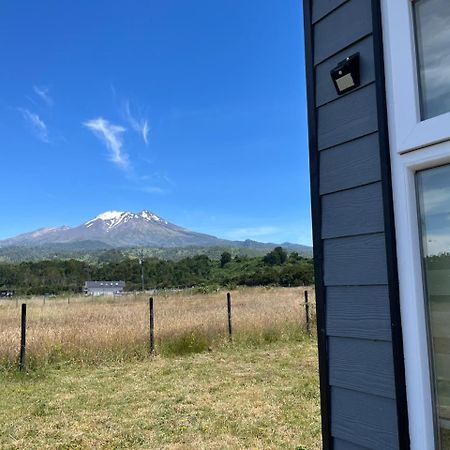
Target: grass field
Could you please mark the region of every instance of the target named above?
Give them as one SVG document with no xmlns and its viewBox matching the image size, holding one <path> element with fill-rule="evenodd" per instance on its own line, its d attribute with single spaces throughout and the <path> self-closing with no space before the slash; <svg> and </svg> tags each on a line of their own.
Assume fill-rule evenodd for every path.
<svg viewBox="0 0 450 450">
<path fill-rule="evenodd" d="M 44 304 L 42 299 L 28 299 L 27 326 L 27 367 L 31 370 L 49 365 L 58 365 L 74 362 L 86 364 L 98 364 L 130 360 L 142 360 L 148 357 L 148 345 L 149 327 L 147 296 L 136 297 L 132 295 L 127 297 L 107 298 L 71 298 L 69 305 L 67 298 L 49 299 Z M 158 293 L 155 297 L 155 332 L 157 353 L 166 356 L 200 352 L 219 348 L 228 343 L 226 291 L 209 294 L 194 294 L 189 291 Z M 243 288 L 232 292 L 234 342 L 239 343 L 259 343 L 295 339 L 305 330 L 305 309 L 303 305 L 304 288 Z M 14 369 L 17 365 L 20 340 L 20 310 L 14 300 L 0 301 L 0 369 Z M 311 301 L 314 307 L 313 291 L 309 290 Z M 315 308 L 311 308 L 313 317 Z"/>
<path fill-rule="evenodd" d="M 316 339 L 305 334 L 304 288 L 244 288 L 232 292 L 234 341 L 228 341 L 226 293 L 196 294 L 189 291 L 155 294 L 156 356 L 148 356 L 148 297 L 131 296 L 112 299 L 67 298 L 51 299 L 28 299 L 28 327 L 27 372 L 16 370 L 20 338 L 20 310 L 12 300 L 0 305 L 0 449 L 199 449 L 280 449 L 312 450 L 321 448 Z M 314 321 L 314 295 L 310 289 L 312 320 Z"/>
<path fill-rule="evenodd" d="M 4 372 L 0 374 L 0 448 L 5 449 L 218 449 L 284 449 L 313 450 L 321 448 L 316 344 L 314 339 L 304 336 L 288 342 L 282 341 L 252 345 L 243 343 L 223 347 L 216 351 L 173 357 L 157 357 L 143 361 L 104 364 L 98 367 L 70 364 L 58 369 L 51 367 L 26 374 Z"/>
</svg>

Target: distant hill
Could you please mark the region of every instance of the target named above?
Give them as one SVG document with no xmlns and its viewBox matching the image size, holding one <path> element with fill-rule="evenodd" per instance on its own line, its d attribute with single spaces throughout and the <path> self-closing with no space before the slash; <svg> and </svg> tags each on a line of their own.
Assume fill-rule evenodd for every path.
<svg viewBox="0 0 450 450">
<path fill-rule="evenodd" d="M 0 241 L 0 260 L 17 262 L 18 261 L 60 258 L 71 258 L 87 260 L 107 257 L 108 253 L 114 249 L 125 255 L 133 253 L 133 249 L 144 248 L 147 255 L 168 259 L 178 259 L 199 254 L 206 254 L 213 258 L 218 257 L 220 253 L 228 249 L 234 254 L 257 256 L 264 254 L 281 244 L 265 243 L 250 240 L 242 241 L 231 241 L 192 231 L 171 223 L 149 211 L 145 210 L 138 213 L 111 211 L 106 212 L 76 227 L 65 226 L 40 229 Z M 294 251 L 304 256 L 312 256 L 312 247 L 284 242 L 282 247 L 289 251 Z"/>
</svg>

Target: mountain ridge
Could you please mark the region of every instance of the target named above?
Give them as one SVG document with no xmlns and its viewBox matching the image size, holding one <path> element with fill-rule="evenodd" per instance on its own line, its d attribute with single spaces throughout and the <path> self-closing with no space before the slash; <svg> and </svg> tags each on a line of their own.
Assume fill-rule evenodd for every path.
<svg viewBox="0 0 450 450">
<path fill-rule="evenodd" d="M 251 240 L 237 241 L 223 239 L 207 234 L 196 232 L 179 226 L 168 221 L 148 210 L 143 210 L 137 213 L 128 211 L 119 211 L 111 210 L 102 213 L 78 226 L 72 227 L 65 225 L 58 227 L 45 227 L 9 238 L 0 241 L 0 249 L 16 247 L 21 248 L 39 248 L 55 246 L 68 247 L 75 251 L 78 247 L 82 250 L 89 248 L 102 249 L 120 248 L 121 249 L 141 247 L 152 248 L 163 248 L 212 247 L 260 249 L 264 249 L 280 245 L 304 254 L 312 254 L 312 247 L 288 243 L 281 244 L 263 243 Z"/>
</svg>

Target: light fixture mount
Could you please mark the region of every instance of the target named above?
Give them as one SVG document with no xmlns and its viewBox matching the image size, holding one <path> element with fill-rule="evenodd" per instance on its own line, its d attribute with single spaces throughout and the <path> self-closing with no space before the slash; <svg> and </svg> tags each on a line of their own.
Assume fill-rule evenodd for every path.
<svg viewBox="0 0 450 450">
<path fill-rule="evenodd" d="M 334 68 L 331 70 L 330 74 L 338 95 L 341 95 L 360 86 L 360 53 L 355 53 L 342 61 Z"/>
</svg>

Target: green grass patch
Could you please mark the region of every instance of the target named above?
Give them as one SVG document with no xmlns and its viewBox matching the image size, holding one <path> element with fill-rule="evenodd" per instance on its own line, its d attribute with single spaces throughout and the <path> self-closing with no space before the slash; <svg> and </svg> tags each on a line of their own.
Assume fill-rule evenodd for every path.
<svg viewBox="0 0 450 450">
<path fill-rule="evenodd" d="M 172 336 L 164 340 L 159 342 L 158 353 L 165 356 L 181 356 L 196 353 L 206 352 L 210 347 L 211 343 L 211 339 L 206 334 L 201 331 L 193 330 L 176 336 Z"/>
<path fill-rule="evenodd" d="M 295 341 L 281 340 L 262 343 L 258 346 L 235 342 L 210 352 L 186 353 L 182 356 L 172 353 L 170 358 L 158 356 L 140 361 L 85 367 L 77 363 L 59 367 L 49 366 L 45 369 L 23 374 L 16 372 L 0 373 L 0 448 L 5 449 L 138 449 L 228 449 L 232 448 L 299 449 L 317 450 L 321 448 L 319 395 L 316 344 L 313 339 L 304 336 Z M 202 347 L 194 337 L 194 344 L 188 339 L 178 344 L 177 351 Z"/>
</svg>

